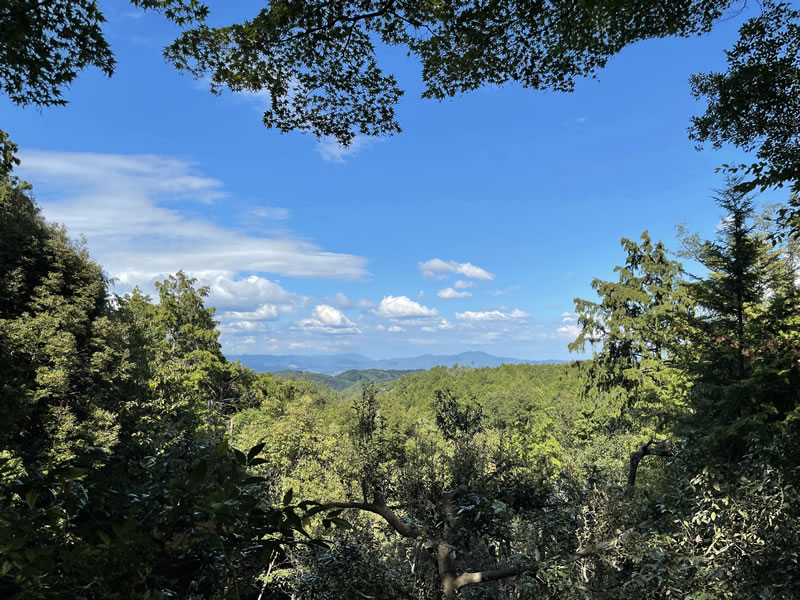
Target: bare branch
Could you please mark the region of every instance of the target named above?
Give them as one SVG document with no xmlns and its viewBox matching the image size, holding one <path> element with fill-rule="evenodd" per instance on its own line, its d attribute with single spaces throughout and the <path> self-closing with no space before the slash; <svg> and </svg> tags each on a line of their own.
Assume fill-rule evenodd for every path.
<svg viewBox="0 0 800 600">
<path fill-rule="evenodd" d="M 371 503 L 349 502 L 332 502 L 321 505 L 324 509 L 351 509 L 360 510 L 373 513 L 383 518 L 396 532 L 404 537 L 415 539 L 420 533 L 420 528 L 413 524 L 406 521 L 397 515 L 391 508 L 386 505 L 382 496 L 376 494 L 375 502 Z"/>
<path fill-rule="evenodd" d="M 520 575 L 525 569 L 514 566 L 511 566 L 493 570 L 474 572 L 467 572 L 460 575 L 455 579 L 454 584 L 455 589 L 458 590 L 465 586 L 487 582 L 500 580 Z"/>
</svg>

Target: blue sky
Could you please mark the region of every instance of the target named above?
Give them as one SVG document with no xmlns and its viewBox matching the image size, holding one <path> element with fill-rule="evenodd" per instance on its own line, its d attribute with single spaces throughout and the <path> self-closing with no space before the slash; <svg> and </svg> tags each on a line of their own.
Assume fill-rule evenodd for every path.
<svg viewBox="0 0 800 600">
<path fill-rule="evenodd" d="M 47 218 L 66 224 L 72 236 L 86 235 L 91 253 L 115 279 L 119 294 L 137 285 L 151 291 L 153 282 L 182 267 L 211 288 L 210 304 L 217 306 L 225 352 L 233 354 L 359 352 L 374 358 L 474 350 L 529 359 L 568 359 L 567 344 L 574 338 L 573 297 L 592 297 L 591 278 L 611 278 L 613 266 L 621 261 L 620 237 L 637 237 L 645 229 L 675 249 L 675 225 L 682 223 L 710 238 L 721 215 L 710 197 L 723 182 L 715 167 L 743 158 L 734 150 L 697 152 L 685 133 L 691 116 L 704 108 L 690 97 L 688 79 L 691 73 L 723 68 L 723 50 L 733 43 L 739 25 L 755 8 L 719 23 L 712 34 L 700 38 L 649 41 L 626 49 L 593 81 L 580 81 L 574 94 L 541 93 L 515 87 L 489 88 L 439 103 L 420 99 L 419 65 L 397 49 L 381 49 L 382 65 L 396 74 L 406 93 L 397 112 L 404 133 L 381 141 L 358 138 L 349 150 L 302 134 L 281 135 L 260 125 L 265 99 L 257 94 L 212 96 L 202 84 L 176 72 L 162 60 L 160 49 L 177 31 L 155 14 L 142 14 L 120 2 L 106 5 L 107 33 L 119 63 L 112 79 L 86 70 L 67 93 L 68 107 L 47 109 L 19 108 L 0 98 L 0 123 L 22 147 L 21 176 L 30 181 Z"/>
</svg>

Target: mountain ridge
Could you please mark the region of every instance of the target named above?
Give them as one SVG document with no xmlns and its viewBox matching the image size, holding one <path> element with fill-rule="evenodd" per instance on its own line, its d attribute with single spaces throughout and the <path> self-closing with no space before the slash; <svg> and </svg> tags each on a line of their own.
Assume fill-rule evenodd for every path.
<svg viewBox="0 0 800 600">
<path fill-rule="evenodd" d="M 258 354 L 230 355 L 228 360 L 238 360 L 244 365 L 258 372 L 289 371 L 303 371 L 334 376 L 349 370 L 426 370 L 436 366 L 447 366 L 456 365 L 482 367 L 495 367 L 505 364 L 524 364 L 563 363 L 569 361 L 557 360 L 530 360 L 495 356 L 482 351 L 466 351 L 461 353 L 448 355 L 423 354 L 419 356 L 384 359 L 373 359 L 354 353 L 311 355 L 280 355 Z"/>
</svg>

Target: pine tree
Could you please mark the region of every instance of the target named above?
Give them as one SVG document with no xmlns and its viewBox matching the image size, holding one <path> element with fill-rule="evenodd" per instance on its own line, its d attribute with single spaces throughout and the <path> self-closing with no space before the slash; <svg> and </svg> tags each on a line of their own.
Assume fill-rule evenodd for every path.
<svg viewBox="0 0 800 600">
<path fill-rule="evenodd" d="M 689 426 L 709 434 L 714 446 L 732 459 L 741 453 L 749 439 L 768 435 L 774 424 L 785 422 L 800 406 L 800 304 L 796 271 L 787 253 L 787 247 L 770 241 L 769 219 L 755 220 L 753 200 L 740 187 L 737 180 L 730 180 L 725 188 L 718 191 L 717 202 L 725 213 L 715 240 L 699 243 L 696 238 L 685 238 L 685 253 L 708 271 L 688 285 L 689 292 L 699 307 L 691 322 L 691 342 L 697 358 L 686 365 L 696 383 L 692 399 L 693 413 Z"/>
</svg>

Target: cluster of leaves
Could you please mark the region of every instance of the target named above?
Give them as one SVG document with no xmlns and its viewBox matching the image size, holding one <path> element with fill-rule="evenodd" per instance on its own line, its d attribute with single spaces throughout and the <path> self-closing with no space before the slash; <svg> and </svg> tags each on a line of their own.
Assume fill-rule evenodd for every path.
<svg viewBox="0 0 800 600">
<path fill-rule="evenodd" d="M 727 51 L 727 71 L 695 75 L 691 81 L 693 95 L 697 98 L 706 97 L 708 104 L 705 114 L 693 118 L 689 136 L 700 143 L 709 142 L 716 148 L 721 148 L 723 144 L 730 143 L 749 151 L 756 151 L 757 162 L 730 169 L 746 173 L 750 178 L 739 185 L 740 190 L 749 191 L 758 187 L 764 189 L 785 184 L 794 185 L 800 180 L 800 91 L 800 12 L 787 2 L 764 2 L 761 14 L 747 21 L 740 29 L 740 38 L 731 50 Z"/>
<path fill-rule="evenodd" d="M 256 446 L 246 455 L 222 442 L 213 447 L 188 440 L 164 452 L 133 462 L 98 448 L 89 448 L 85 455 L 48 468 L 46 472 L 29 472 L 12 480 L 13 460 L 3 459 L 3 492 L 0 504 L 0 589 L 5 597 L 48 598 L 92 597 L 97 598 L 150 597 L 248 597 L 258 585 L 256 577 L 267 563 L 281 557 L 287 547 L 311 541 L 297 539 L 297 533 L 305 533 L 301 520 L 310 505 L 292 505 L 288 495 L 281 506 L 270 502 L 269 486 L 265 478 L 252 476 L 247 468 L 258 464 L 261 447 Z"/>
<path fill-rule="evenodd" d="M 422 62 L 423 97 L 441 99 L 483 87 L 513 82 L 538 90 L 572 91 L 577 78 L 595 76 L 610 58 L 628 46 L 645 39 L 706 33 L 734 2 L 730 0 L 680 0 L 665 4 L 657 0 L 617 0 L 600 2 L 528 1 L 520 2 L 496 1 L 486 2 L 410 0 L 312 2 L 271 1 L 250 19 L 218 28 L 205 23 L 210 10 L 198 0 L 130 0 L 135 7 L 157 11 L 186 30 L 164 50 L 165 58 L 179 69 L 210 79 L 212 91 L 268 91 L 271 101 L 263 117 L 265 125 L 284 131 L 299 130 L 333 138 L 347 146 L 356 134 L 385 135 L 401 131 L 394 109 L 403 93 L 394 75 L 383 72 L 376 57 L 376 43 L 403 47 Z M 13 0 L 0 13 L 0 84 L 13 102 L 43 106 L 64 104 L 62 92 L 84 68 L 94 66 L 111 76 L 116 62 L 101 27 L 105 20 L 96 0 Z M 698 123 L 699 139 L 713 137 L 707 120 Z M 702 78 L 696 84 L 696 94 L 715 95 Z M 757 34 L 768 39 L 775 28 Z"/>
<path fill-rule="evenodd" d="M 111 76 L 115 68 L 115 59 L 102 29 L 105 19 L 96 0 L 9 0 L 0 10 L 0 87 L 13 102 L 23 105 L 48 106 L 64 105 L 63 89 L 70 85 L 82 70 L 88 67 L 98 67 L 106 76 Z M 170 20 L 181 25 L 204 19 L 209 10 L 197 0 L 131 0 L 132 4 L 143 9 L 157 10 Z"/>
</svg>

